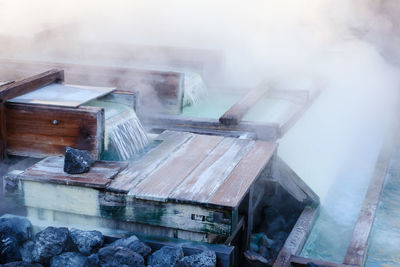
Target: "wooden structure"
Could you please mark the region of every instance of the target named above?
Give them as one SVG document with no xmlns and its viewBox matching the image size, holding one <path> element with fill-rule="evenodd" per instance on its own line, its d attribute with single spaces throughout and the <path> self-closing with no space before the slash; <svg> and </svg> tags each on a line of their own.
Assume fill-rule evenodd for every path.
<svg viewBox="0 0 400 267">
<path fill-rule="evenodd" d="M 276 186 L 280 186 L 305 206 L 318 203 L 318 198 L 308 187 L 301 183 L 295 173 L 289 173 L 289 177 L 284 178 L 288 173 L 287 167 L 276 155 L 277 143 L 217 136 L 201 135 L 185 132 L 166 131 L 157 137 L 158 145 L 136 160 L 128 163 L 97 162 L 89 173 L 81 175 L 70 175 L 63 173 L 63 157 L 48 157 L 16 175 L 21 183 L 23 200 L 28 209 L 28 217 L 38 220 L 64 221 L 70 224 L 83 223 L 87 226 L 112 228 L 134 232 L 195 241 L 232 245 L 239 249 L 246 249 L 252 231 L 254 214 L 266 198 L 274 194 Z M 47 192 L 44 196 L 37 192 Z"/>
<path fill-rule="evenodd" d="M 96 159 L 100 157 L 103 147 L 105 117 L 103 108 L 89 106 L 85 106 L 86 101 L 101 97 L 102 101 L 121 103 L 136 108 L 137 97 L 134 93 L 117 90 L 110 88 L 86 87 L 75 87 L 60 85 L 64 78 L 64 71 L 55 69 L 15 82 L 10 82 L 0 86 L 0 154 L 3 159 L 7 154 L 35 157 L 43 157 L 49 155 L 64 155 L 66 145 L 90 151 Z M 70 94 L 78 89 L 78 93 Z"/>
<path fill-rule="evenodd" d="M 50 68 L 59 68 L 64 69 L 66 76 L 66 83 L 97 86 L 110 86 L 118 88 L 124 91 L 137 92 L 141 95 L 138 103 L 137 112 L 142 121 L 150 131 L 160 132 L 164 130 L 185 131 L 202 134 L 227 135 L 237 137 L 246 134 L 255 138 L 268 141 L 273 141 L 283 136 L 298 120 L 318 96 L 320 91 L 314 93 L 304 90 L 278 90 L 266 87 L 261 87 L 256 90 L 251 90 L 252 93 L 246 96 L 228 110 L 236 110 L 240 105 L 240 119 L 236 117 L 228 123 L 224 118 L 217 119 L 183 116 L 182 112 L 183 108 L 184 74 L 170 71 L 156 71 L 123 67 L 84 65 L 62 63 L 38 62 L 15 60 L 0 60 L 0 76 L 4 79 L 19 79 Z M 284 99 L 293 103 L 293 112 L 286 120 L 278 123 L 272 122 L 262 122 L 248 121 L 241 119 L 251 107 L 262 97 Z"/>
<path fill-rule="evenodd" d="M 0 77 L 10 80 L 17 80 L 53 68 L 63 69 L 65 73 L 65 83 L 70 84 L 77 84 L 85 86 L 91 86 L 114 87 L 127 92 L 140 92 L 141 98 L 138 111 L 144 113 L 150 111 L 154 112 L 156 109 L 159 113 L 174 114 L 180 114 L 182 110 L 183 96 L 183 84 L 184 74 L 170 71 L 156 71 L 131 68 L 89 65 L 85 65 L 61 63 L 41 62 L 13 60 L 0 60 Z"/>
</svg>

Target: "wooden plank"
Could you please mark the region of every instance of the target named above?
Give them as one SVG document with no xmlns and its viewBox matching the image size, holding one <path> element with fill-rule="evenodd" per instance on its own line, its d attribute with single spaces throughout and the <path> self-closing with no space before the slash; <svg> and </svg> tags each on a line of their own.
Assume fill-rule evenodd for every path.
<svg viewBox="0 0 400 267">
<path fill-rule="evenodd" d="M 182 201 L 187 201 L 195 203 L 207 203 L 209 198 L 214 194 L 229 176 L 238 163 L 255 142 L 247 139 L 236 139 L 226 138 L 221 142 L 209 154 L 177 188 L 168 196 L 171 199 Z"/>
<path fill-rule="evenodd" d="M 208 202 L 217 205 L 233 207 L 237 207 L 242 200 L 248 190 L 258 177 L 269 161 L 277 148 L 277 144 L 263 141 L 256 141 L 256 142 L 243 158 L 241 160 L 230 176 L 220 188 L 215 193 Z"/>
<path fill-rule="evenodd" d="M 53 69 L 48 71 L 47 71 L 13 83 L 0 87 L 0 99 L 4 101 L 4 102 L 10 99 L 21 95 L 26 94 L 32 91 L 50 84 L 58 82 L 62 82 L 64 79 L 64 70 Z"/>
<path fill-rule="evenodd" d="M 66 146 L 70 146 L 75 148 L 89 150 L 96 159 L 100 157 L 104 128 L 104 109 L 95 107 L 65 108 L 61 108 L 42 106 L 33 106 L 20 104 L 6 103 L 5 110 L 7 120 L 6 124 L 8 139 L 9 139 L 8 150 L 10 154 L 41 157 L 44 155 L 64 155 Z"/>
<path fill-rule="evenodd" d="M 267 93 L 270 87 L 269 85 L 262 85 L 251 91 L 236 103 L 218 119 L 220 123 L 226 125 L 237 125 L 249 110 L 256 103 Z"/>
<path fill-rule="evenodd" d="M 381 193 L 389 165 L 392 149 L 392 143 L 388 140 L 384 145 L 381 151 L 376 164 L 374 172 L 369 185 L 367 193 L 356 224 L 354 229 L 352 238 L 348 247 L 344 262 L 346 264 L 351 264 L 360 266 L 364 266 L 365 261 L 369 245 L 369 238 L 372 228 Z"/>
<path fill-rule="evenodd" d="M 8 100 L 8 102 L 17 103 L 29 104 L 36 105 L 44 105 L 66 107 L 73 107 L 75 108 L 85 103 L 103 96 L 115 90 L 115 88 L 106 87 L 80 86 L 69 86 L 63 84 L 59 84 L 53 83 L 30 92 L 13 98 Z"/>
<path fill-rule="evenodd" d="M 297 220 L 295 225 L 287 238 L 284 245 L 280 251 L 274 263 L 273 267 L 289 267 L 291 258 L 293 256 L 299 255 L 311 231 L 315 221 L 318 216 L 319 211 L 319 207 L 306 206 Z"/>
<path fill-rule="evenodd" d="M 22 180 L 69 185 L 97 188 L 103 188 L 119 173 L 121 169 L 125 168 L 128 164 L 121 162 L 116 162 L 96 161 L 88 173 L 76 174 L 73 175 L 65 173 L 63 169 L 64 165 L 64 157 L 48 157 L 29 168 L 23 173 L 18 176 Z"/>
<path fill-rule="evenodd" d="M 130 190 L 129 195 L 133 196 L 140 199 L 156 200 L 161 201 L 167 201 L 168 196 L 197 166 L 217 145 L 224 138 L 216 136 L 197 135 L 182 146 L 166 161 L 163 164 L 160 168 L 149 176 L 135 187 Z"/>
<path fill-rule="evenodd" d="M 142 121 L 148 128 L 155 129 L 166 129 L 180 131 L 187 131 L 196 133 L 218 135 L 225 135 L 237 137 L 247 132 L 255 133 L 255 139 L 258 139 L 267 141 L 276 140 L 279 135 L 279 124 L 275 123 L 241 122 L 237 125 L 229 125 L 229 126 L 221 124 L 218 120 L 214 119 L 200 118 L 183 116 L 169 115 L 164 115 L 149 116 L 145 117 L 142 117 Z"/>
<path fill-rule="evenodd" d="M 177 149 L 192 138 L 193 138 L 193 134 L 184 132 L 178 132 L 166 131 L 156 138 L 158 140 L 162 140 L 162 143 L 147 153 L 137 161 L 130 162 L 128 167 L 117 176 L 108 187 L 109 191 L 123 192 L 127 193 L 145 178 L 155 171 L 170 157 L 173 151 Z"/>
</svg>

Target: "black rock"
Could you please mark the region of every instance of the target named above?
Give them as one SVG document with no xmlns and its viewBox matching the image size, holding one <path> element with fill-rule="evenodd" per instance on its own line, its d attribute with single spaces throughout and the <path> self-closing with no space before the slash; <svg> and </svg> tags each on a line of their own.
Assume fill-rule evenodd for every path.
<svg viewBox="0 0 400 267">
<path fill-rule="evenodd" d="M 75 252 L 65 252 L 61 254 L 52 258 L 50 262 L 50 267 L 88 267 L 88 261 L 87 257 L 84 256 L 79 253 Z"/>
<path fill-rule="evenodd" d="M 215 267 L 216 265 L 216 256 L 215 252 L 206 250 L 202 252 L 202 253 L 184 257 L 174 266 L 178 267 Z"/>
<path fill-rule="evenodd" d="M 12 262 L 2 265 L 0 265 L 0 267 L 42 267 L 44 266 L 38 263 L 31 263 L 22 261 L 18 261 L 16 262 Z"/>
<path fill-rule="evenodd" d="M 91 267 L 96 267 L 100 266 L 100 263 L 99 258 L 97 253 L 95 254 L 90 255 L 87 259 L 88 259 L 88 265 Z"/>
<path fill-rule="evenodd" d="M 119 246 L 128 248 L 137 253 L 141 255 L 145 258 L 150 254 L 151 254 L 151 248 L 147 245 L 139 240 L 135 235 L 125 238 L 119 239 L 108 245 L 111 246 Z"/>
<path fill-rule="evenodd" d="M 130 250 L 130 249 L 123 247 L 106 246 L 106 247 L 100 249 L 97 254 L 99 261 L 99 266 L 104 267 L 117 267 L 121 266 L 138 267 L 144 267 L 144 261 L 143 257 L 139 254 Z M 91 256 L 90 262 L 94 262 L 96 260 Z"/>
<path fill-rule="evenodd" d="M 104 241 L 104 239 L 102 233 L 98 231 L 84 231 L 72 228 L 70 231 L 71 240 L 79 251 L 81 253 L 84 255 L 88 256 L 93 253 L 97 251 L 103 245 Z"/>
<path fill-rule="evenodd" d="M 21 255 L 22 261 L 27 262 L 33 262 L 33 257 L 32 252 L 34 248 L 35 244 L 35 242 L 29 240 L 25 242 L 19 249 Z"/>
<path fill-rule="evenodd" d="M 21 244 L 26 241 L 32 238 L 32 225 L 30 221 L 24 217 L 18 216 L 4 216 L 0 218 L 0 232 L 2 232 L 2 227 L 7 227 L 11 229 L 11 231 L 17 240 L 19 244 Z"/>
<path fill-rule="evenodd" d="M 19 251 L 18 244 L 18 242 L 12 230 L 12 229 L 7 226 L 5 226 L 1 229 L 0 234 L 0 264 L 3 264 L 21 260 L 21 255 Z"/>
<path fill-rule="evenodd" d="M 158 250 L 153 253 L 153 254 L 148 257 L 148 264 L 154 267 L 162 267 L 173 266 L 180 260 L 185 256 L 181 247 L 175 247 L 165 246 Z"/>
<path fill-rule="evenodd" d="M 69 233 L 68 229 L 64 227 L 60 228 L 51 227 L 47 227 L 47 228 L 40 232 L 36 234 L 35 239 L 35 245 L 32 253 L 34 262 L 38 262 L 42 263 L 47 264 L 51 258 L 62 253 L 64 251 L 68 250 L 70 245 L 70 240 Z"/>
<path fill-rule="evenodd" d="M 78 174 L 88 172 L 90 168 L 93 164 L 94 160 L 92 156 L 89 151 L 85 150 L 80 150 L 69 147 L 66 147 L 66 150 L 64 164 L 64 172 L 71 174 Z"/>
</svg>

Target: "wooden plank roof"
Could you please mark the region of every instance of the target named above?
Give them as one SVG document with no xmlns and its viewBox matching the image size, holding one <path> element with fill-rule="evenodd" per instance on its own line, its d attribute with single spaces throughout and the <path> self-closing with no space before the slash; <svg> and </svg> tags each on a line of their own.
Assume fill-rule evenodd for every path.
<svg viewBox="0 0 400 267">
<path fill-rule="evenodd" d="M 139 160 L 131 163 L 125 170 L 115 177 L 108 189 L 112 191 L 127 192 L 132 197 L 137 199 L 167 202 L 196 203 L 234 208 L 238 205 L 269 161 L 276 149 L 277 144 L 272 142 L 258 141 L 217 136 L 199 135 L 188 133 L 166 131 L 159 137 L 164 140 L 160 145 Z"/>
</svg>

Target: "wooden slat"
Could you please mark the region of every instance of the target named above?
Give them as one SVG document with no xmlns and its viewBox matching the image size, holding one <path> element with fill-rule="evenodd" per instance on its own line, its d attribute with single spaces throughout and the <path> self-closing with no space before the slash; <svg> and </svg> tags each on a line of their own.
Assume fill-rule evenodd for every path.
<svg viewBox="0 0 400 267">
<path fill-rule="evenodd" d="M 312 263 L 319 266 L 332 267 L 356 267 L 358 266 L 344 264 L 329 262 L 320 260 L 305 258 L 297 256 L 291 256 L 290 260 L 289 265 L 276 265 L 276 267 L 305 267 L 310 266 L 309 263 Z M 275 263 L 274 266 L 275 267 Z"/>
<path fill-rule="evenodd" d="M 101 161 L 95 162 L 88 173 L 70 175 L 63 171 L 64 161 L 64 157 L 49 157 L 35 164 L 19 176 L 20 179 L 25 180 L 40 182 L 52 183 L 97 188 L 104 188 L 119 171 L 127 166 L 127 164 L 122 162 L 109 162 Z"/>
<path fill-rule="evenodd" d="M 156 139 L 163 140 L 157 147 L 147 153 L 137 161 L 131 162 L 128 167 L 117 176 L 108 187 L 108 190 L 127 193 L 130 189 L 134 187 L 159 167 L 166 160 L 170 157 L 174 150 L 178 149 L 182 145 L 193 137 L 193 134 L 184 132 L 177 132 L 165 131 Z"/>
<path fill-rule="evenodd" d="M 1 99 L 0 102 L 0 161 L 4 160 L 7 156 L 7 134 L 6 123 L 5 110 L 4 103 Z"/>
<path fill-rule="evenodd" d="M 352 264 L 360 266 L 363 266 L 366 258 L 369 245 L 369 238 L 372 228 L 381 193 L 387 172 L 390 160 L 392 149 L 392 142 L 387 141 L 381 151 L 375 167 L 374 173 L 368 188 L 368 190 L 362 206 L 358 220 L 353 231 L 353 235 L 346 254 L 344 262 L 346 264 Z"/>
<path fill-rule="evenodd" d="M 217 191 L 234 169 L 238 163 L 254 143 L 254 141 L 243 139 L 232 140 L 231 138 L 225 138 L 194 170 L 172 193 L 169 197 L 175 199 L 183 201 L 198 202 L 206 203 L 209 198 Z"/>
<path fill-rule="evenodd" d="M 235 104 L 219 118 L 219 123 L 226 125 L 237 125 L 249 110 L 252 107 L 268 92 L 270 86 L 266 85 L 262 85 L 251 91 Z"/>
<path fill-rule="evenodd" d="M 102 139 L 104 128 L 104 109 L 96 107 L 64 108 L 60 108 L 41 106 L 32 106 L 20 104 L 6 103 L 6 116 L 7 120 L 6 124 L 8 139 L 9 139 L 8 150 L 10 154 L 32 156 L 55 155 L 63 155 L 65 152 L 65 147 L 70 146 L 75 148 L 89 150 L 96 159 L 101 154 Z M 54 120 L 57 120 L 57 124 L 53 124 Z"/>
<path fill-rule="evenodd" d="M 140 199 L 156 200 L 161 201 L 166 201 L 169 195 L 197 166 L 216 146 L 220 142 L 222 141 L 223 137 L 215 136 L 196 135 L 196 136 L 186 143 L 177 151 L 155 172 L 148 177 L 129 192 L 130 195 Z"/>
<path fill-rule="evenodd" d="M 235 207 L 238 205 L 244 196 L 271 158 L 278 144 L 261 141 L 256 141 L 256 142 L 243 158 L 241 160 L 233 171 L 230 176 L 220 188 L 215 193 L 208 202 L 217 205 Z"/>
<path fill-rule="evenodd" d="M 230 134 L 232 136 L 237 137 L 244 133 L 249 132 L 254 133 L 257 139 L 269 141 L 278 139 L 279 133 L 279 124 L 275 123 L 270 123 L 248 122 L 243 121 L 236 125 L 231 125 L 227 126 L 222 124 L 216 119 L 199 118 L 186 116 L 164 115 L 148 116 L 146 117 L 142 117 L 142 121 L 150 128 L 155 129 L 165 129 L 187 131 L 201 134 L 224 135 Z"/>
</svg>

